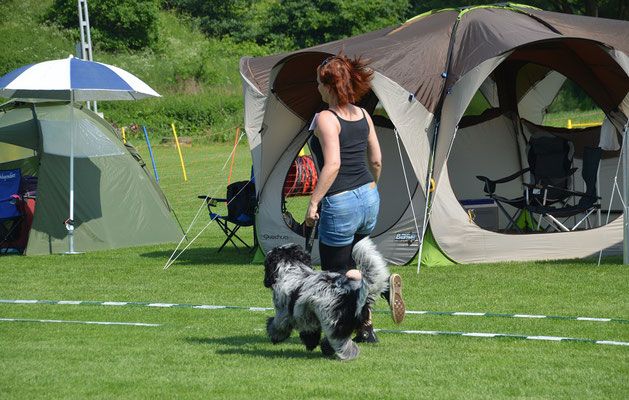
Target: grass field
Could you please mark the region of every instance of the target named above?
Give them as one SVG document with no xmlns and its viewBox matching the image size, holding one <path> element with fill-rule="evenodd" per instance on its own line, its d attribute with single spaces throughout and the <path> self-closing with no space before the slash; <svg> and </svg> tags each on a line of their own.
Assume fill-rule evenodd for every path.
<svg viewBox="0 0 629 400">
<path fill-rule="evenodd" d="M 263 267 L 229 247 L 217 254 L 221 236 L 217 226 L 211 225 L 168 270 L 162 270 L 176 244 L 97 252 L 76 256 L 0 257 L 0 300 L 27 300 L 168 303 L 184 305 L 223 305 L 243 308 L 213 309 L 135 305 L 0 303 L 0 319 L 76 321 L 72 323 L 0 321 L 0 398 L 15 399 L 52 398 L 306 398 L 310 399 L 501 398 L 629 398 L 629 347 L 593 343 L 380 332 L 378 345 L 361 345 L 361 358 L 346 364 L 323 357 L 319 351 L 307 353 L 295 334 L 285 343 L 273 346 L 261 330 L 272 311 L 251 311 L 248 307 L 272 307 L 271 293 L 262 286 Z M 375 305 L 374 326 L 380 329 L 532 335 L 629 342 L 629 273 L 619 257 L 610 257 L 598 268 L 592 260 L 462 265 L 447 267 L 424 267 L 417 275 L 415 265 L 391 267 L 404 278 L 404 292 L 408 311 L 492 313 L 623 319 L 609 322 L 491 316 L 408 314 L 402 325 L 393 325 L 384 300 Z M 231 143 L 183 147 L 188 181 L 184 181 L 176 149 L 157 145 L 153 147 L 161 184 L 186 229 L 201 205 L 198 194 L 222 194 L 229 175 Z M 246 144 L 237 147 L 231 181 L 249 179 L 250 158 Z M 86 321 L 160 324 L 158 326 L 90 325 Z M 191 232 L 199 232 L 208 222 L 204 209 Z M 146 144 L 140 150 L 150 165 Z"/>
</svg>

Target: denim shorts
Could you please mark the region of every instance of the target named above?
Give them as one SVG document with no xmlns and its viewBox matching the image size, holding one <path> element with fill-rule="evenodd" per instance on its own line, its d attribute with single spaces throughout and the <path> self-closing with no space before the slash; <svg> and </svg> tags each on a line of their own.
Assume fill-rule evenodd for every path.
<svg viewBox="0 0 629 400">
<path fill-rule="evenodd" d="M 352 244 L 355 234 L 369 235 L 376 226 L 380 200 L 376 184 L 371 182 L 353 190 L 322 198 L 319 226 L 319 240 L 329 246 L 339 247 Z"/>
</svg>

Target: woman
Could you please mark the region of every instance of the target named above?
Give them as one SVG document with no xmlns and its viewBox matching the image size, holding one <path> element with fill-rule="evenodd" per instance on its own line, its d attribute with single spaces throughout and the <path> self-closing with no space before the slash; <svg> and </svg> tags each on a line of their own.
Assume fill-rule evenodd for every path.
<svg viewBox="0 0 629 400">
<path fill-rule="evenodd" d="M 306 226 L 313 227 L 315 218 L 319 218 L 319 251 L 323 270 L 343 273 L 353 279 L 361 279 L 361 274 L 351 256 L 353 245 L 369 235 L 375 227 L 379 208 L 379 196 L 376 184 L 379 178 L 381 169 L 381 152 L 371 117 L 365 110 L 352 104 L 357 102 L 369 91 L 372 72 L 366 69 L 367 63 L 340 55 L 327 58 L 317 69 L 318 89 L 324 102 L 330 107 L 317 116 L 315 134 L 318 138 L 323 152 L 324 164 L 318 176 L 318 182 L 311 197 L 305 219 Z M 401 294 L 401 277 L 393 273 L 390 278 L 390 291 L 384 294 L 390 304 L 393 320 L 399 324 L 404 317 L 405 307 Z M 370 320 L 358 334 L 354 341 L 378 342 Z M 321 216 L 317 213 L 321 204 Z"/>
</svg>

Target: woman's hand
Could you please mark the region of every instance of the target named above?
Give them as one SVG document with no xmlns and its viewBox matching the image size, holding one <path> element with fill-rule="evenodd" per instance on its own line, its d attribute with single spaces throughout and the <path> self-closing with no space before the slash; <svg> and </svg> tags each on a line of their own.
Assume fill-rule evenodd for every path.
<svg viewBox="0 0 629 400">
<path fill-rule="evenodd" d="M 319 218 L 318 209 L 318 204 L 314 204 L 310 202 L 306 213 L 305 220 L 305 225 L 308 227 L 313 227 L 314 225 L 314 221 Z"/>
</svg>

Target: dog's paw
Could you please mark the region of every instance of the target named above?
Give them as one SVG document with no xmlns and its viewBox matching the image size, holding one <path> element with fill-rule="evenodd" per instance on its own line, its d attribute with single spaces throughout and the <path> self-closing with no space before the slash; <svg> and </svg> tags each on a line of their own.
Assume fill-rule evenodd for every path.
<svg viewBox="0 0 629 400">
<path fill-rule="evenodd" d="M 287 329 L 283 330 L 284 329 L 278 329 L 274 324 L 274 317 L 267 318 L 267 334 L 271 340 L 272 343 L 275 344 L 285 341 L 291 335 L 292 328 Z"/>
<path fill-rule="evenodd" d="M 320 332 L 300 332 L 300 337 L 301 341 L 306 347 L 307 351 L 312 351 L 319 345 L 321 334 Z"/>
<path fill-rule="evenodd" d="M 320 345 L 322 353 L 326 356 L 330 356 L 334 355 L 335 352 L 331 345 L 326 337 L 324 337 L 321 341 Z"/>
</svg>

